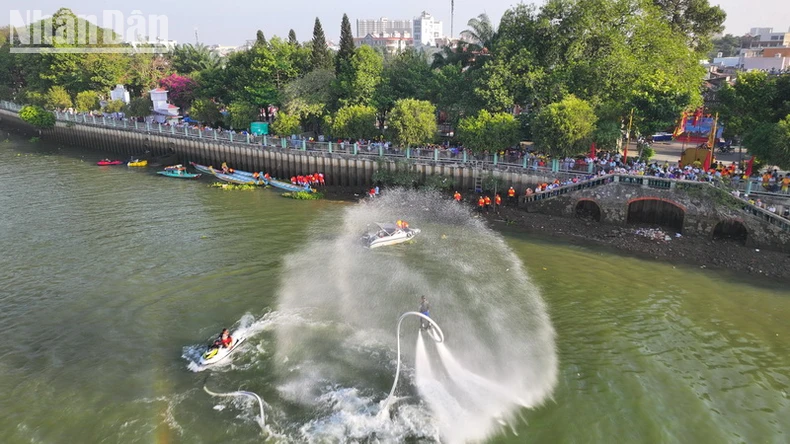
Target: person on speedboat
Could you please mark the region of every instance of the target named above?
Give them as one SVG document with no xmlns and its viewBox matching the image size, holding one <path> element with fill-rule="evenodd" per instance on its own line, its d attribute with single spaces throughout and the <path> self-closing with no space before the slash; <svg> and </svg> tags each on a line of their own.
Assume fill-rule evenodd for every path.
<svg viewBox="0 0 790 444">
<path fill-rule="evenodd" d="M 231 337 L 227 328 L 224 328 L 220 336 L 214 343 L 214 347 L 218 348 L 222 347 L 226 348 L 230 348 L 233 341 L 232 337 Z"/>
<path fill-rule="evenodd" d="M 424 295 L 421 297 L 419 311 L 422 314 L 430 318 L 430 307 L 429 303 Z M 421 324 L 420 329 L 427 329 L 430 325 L 429 321 L 421 317 Z"/>
</svg>

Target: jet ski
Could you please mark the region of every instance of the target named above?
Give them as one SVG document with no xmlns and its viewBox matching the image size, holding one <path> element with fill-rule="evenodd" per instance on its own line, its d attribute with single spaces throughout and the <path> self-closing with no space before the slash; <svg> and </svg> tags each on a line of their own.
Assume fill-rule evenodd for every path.
<svg viewBox="0 0 790 444">
<path fill-rule="evenodd" d="M 222 360 L 233 352 L 240 344 L 244 342 L 246 338 L 242 336 L 236 337 L 232 335 L 233 341 L 229 348 L 222 347 L 215 345 L 211 345 L 201 357 L 199 364 L 203 366 L 214 364 Z"/>
</svg>

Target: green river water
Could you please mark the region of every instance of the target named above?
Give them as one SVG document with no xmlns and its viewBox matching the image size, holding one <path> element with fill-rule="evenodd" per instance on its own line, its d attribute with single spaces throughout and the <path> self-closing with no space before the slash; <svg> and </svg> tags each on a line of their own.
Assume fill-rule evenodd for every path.
<svg viewBox="0 0 790 444">
<path fill-rule="evenodd" d="M 284 199 L 272 190 L 226 191 L 209 187 L 209 180 L 189 181 L 160 177 L 151 169 L 94 166 L 102 152 L 35 143 L 11 136 L 0 144 L 0 283 L 0 321 L 7 335 L 0 357 L 0 441 L 10 443 L 173 443 L 262 442 L 266 437 L 256 420 L 257 404 L 247 399 L 215 398 L 202 391 L 205 384 L 213 391 L 249 390 L 264 397 L 268 428 L 275 442 L 427 442 L 464 440 L 442 428 L 414 388 L 414 346 L 406 347 L 401 395 L 409 398 L 390 420 L 374 416 L 394 377 L 395 322 L 401 312 L 416 308 L 416 292 L 429 291 L 449 349 L 468 358 L 477 348 L 470 342 L 458 344 L 464 329 L 486 329 L 488 312 L 537 313 L 523 323 L 505 323 L 486 338 L 497 358 L 490 364 L 505 386 L 508 377 L 524 375 L 519 393 L 538 393 L 531 385 L 550 388 L 496 427 L 488 441 L 506 443 L 790 443 L 790 292 L 785 285 L 740 279 L 729 273 L 635 259 L 584 247 L 546 241 L 507 231 L 497 234 L 473 221 L 455 232 L 448 220 L 422 222 L 423 231 L 413 244 L 370 251 L 335 251 L 332 243 L 337 236 L 358 236 L 355 215 L 365 215 L 359 204 Z M 222 365 L 199 371 L 189 361 L 225 326 L 246 328 L 248 341 Z M 535 339 L 533 360 L 508 359 L 507 350 L 531 341 L 531 332 L 552 327 L 557 335 L 550 341 Z M 487 291 L 459 302 L 449 296 L 472 285 L 482 272 L 504 296 Z M 312 302 L 334 298 L 334 291 L 344 292 L 339 319 L 321 302 L 319 315 L 301 309 Z M 360 267 L 388 268 L 394 277 L 355 271 Z M 355 289 L 381 287 L 380 293 L 353 296 Z M 552 324 L 539 322 L 542 297 Z M 377 328 L 359 328 L 369 310 Z M 452 255 L 461 256 L 448 277 L 442 263 L 455 263 Z M 400 292 L 409 300 L 392 302 Z"/>
</svg>

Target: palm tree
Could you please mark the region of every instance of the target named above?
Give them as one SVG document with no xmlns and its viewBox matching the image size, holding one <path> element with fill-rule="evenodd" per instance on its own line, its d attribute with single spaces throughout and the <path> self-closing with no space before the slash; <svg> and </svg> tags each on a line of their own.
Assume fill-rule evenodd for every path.
<svg viewBox="0 0 790 444">
<path fill-rule="evenodd" d="M 470 19 L 466 25 L 470 28 L 461 32 L 460 35 L 462 39 L 471 45 L 474 45 L 478 47 L 477 49 L 490 48 L 491 45 L 496 34 L 496 31 L 490 19 L 486 13 L 482 13 L 478 17 Z"/>
<path fill-rule="evenodd" d="M 215 51 L 204 45 L 200 43 L 194 45 L 190 44 L 178 45 L 172 52 L 172 60 L 174 66 L 179 73 L 188 74 L 193 72 L 221 68 L 222 66 L 222 59 Z"/>
</svg>

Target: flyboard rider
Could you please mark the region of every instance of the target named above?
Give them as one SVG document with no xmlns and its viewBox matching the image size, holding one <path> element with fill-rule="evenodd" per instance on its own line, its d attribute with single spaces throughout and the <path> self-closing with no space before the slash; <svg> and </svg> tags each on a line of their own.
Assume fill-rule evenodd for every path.
<svg viewBox="0 0 790 444">
<path fill-rule="evenodd" d="M 430 305 L 425 296 L 423 295 L 420 300 L 419 312 L 425 316 L 430 317 Z M 420 329 L 426 329 L 430 327 L 430 322 L 423 318 L 421 318 L 421 324 Z"/>
</svg>

